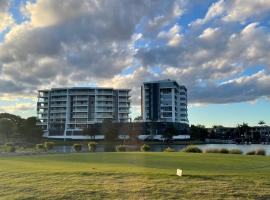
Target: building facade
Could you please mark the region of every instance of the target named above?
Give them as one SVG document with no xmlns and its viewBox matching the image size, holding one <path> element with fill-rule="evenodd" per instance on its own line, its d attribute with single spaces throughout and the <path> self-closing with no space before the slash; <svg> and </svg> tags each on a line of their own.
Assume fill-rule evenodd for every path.
<svg viewBox="0 0 270 200">
<path fill-rule="evenodd" d="M 166 80 L 148 82 L 144 82 L 141 88 L 141 111 L 142 117 L 145 122 L 149 121 L 160 122 L 175 122 L 187 124 L 189 123 L 188 119 L 187 108 L 187 90 L 185 86 L 179 84 L 173 80 L 168 79 Z"/>
<path fill-rule="evenodd" d="M 55 88 L 48 90 L 39 90 L 38 93 L 37 112 L 39 121 L 38 125 L 42 126 L 43 130 L 45 130 L 45 135 L 60 135 L 67 136 L 72 135 L 77 132 L 80 132 L 92 124 L 103 122 L 106 119 L 110 119 L 115 122 L 129 122 L 130 120 L 129 116 L 130 110 L 130 100 L 129 89 L 96 88 Z"/>
</svg>

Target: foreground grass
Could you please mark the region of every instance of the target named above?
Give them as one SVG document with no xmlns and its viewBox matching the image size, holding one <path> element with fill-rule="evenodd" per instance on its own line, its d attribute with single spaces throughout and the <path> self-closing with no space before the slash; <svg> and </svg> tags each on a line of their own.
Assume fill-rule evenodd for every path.
<svg viewBox="0 0 270 200">
<path fill-rule="evenodd" d="M 45 155 L 9 157 L 0 157 L 0 199 L 270 199 L 270 157 L 237 155 L 177 153 L 149 153 L 131 152 L 129 153 L 88 153 Z M 179 177 L 175 175 L 177 167 L 184 170 L 184 177 Z"/>
</svg>

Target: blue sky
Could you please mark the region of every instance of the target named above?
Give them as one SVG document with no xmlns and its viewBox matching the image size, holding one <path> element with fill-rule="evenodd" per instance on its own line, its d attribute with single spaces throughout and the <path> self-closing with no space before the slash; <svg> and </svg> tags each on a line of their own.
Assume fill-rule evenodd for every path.
<svg viewBox="0 0 270 200">
<path fill-rule="evenodd" d="M 0 5 L 0 112 L 9 112 L 26 117 L 35 115 L 37 89 L 66 86 L 94 86 L 127 87 L 132 89 L 132 118 L 140 114 L 140 84 L 145 81 L 171 78 L 188 87 L 189 111 L 189 119 L 192 124 L 202 124 L 208 126 L 219 124 L 231 126 L 244 122 L 254 125 L 261 119 L 270 124 L 269 105 L 270 89 L 269 85 L 270 79 L 270 33 L 269 29 L 270 21 L 270 2 L 266 0 L 255 1 L 251 0 L 238 0 L 234 1 L 224 0 L 210 0 L 202 1 L 198 0 L 152 1 L 151 0 L 121 3 L 117 1 L 68 0 L 64 1 L 44 0 L 29 1 L 25 0 L 1 0 Z"/>
</svg>

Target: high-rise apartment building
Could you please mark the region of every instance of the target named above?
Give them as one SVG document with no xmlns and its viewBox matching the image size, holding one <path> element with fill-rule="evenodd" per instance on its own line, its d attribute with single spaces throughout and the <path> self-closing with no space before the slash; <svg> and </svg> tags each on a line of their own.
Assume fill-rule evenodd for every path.
<svg viewBox="0 0 270 200">
<path fill-rule="evenodd" d="M 100 123 L 107 119 L 117 122 L 127 122 L 131 119 L 129 118 L 130 108 L 130 100 L 129 89 L 96 88 L 85 87 L 79 88 L 55 88 L 48 90 L 39 90 L 38 93 L 37 114 L 40 122 L 38 123 L 45 131 L 47 135 L 72 135 L 76 132 L 79 132 L 88 126 L 95 123 Z"/>
<path fill-rule="evenodd" d="M 180 85 L 174 80 L 167 79 L 167 80 L 156 81 L 148 82 L 144 82 L 141 88 L 141 110 L 143 121 L 164 122 L 176 122 L 188 124 L 187 103 L 187 90 L 185 86 Z"/>
</svg>

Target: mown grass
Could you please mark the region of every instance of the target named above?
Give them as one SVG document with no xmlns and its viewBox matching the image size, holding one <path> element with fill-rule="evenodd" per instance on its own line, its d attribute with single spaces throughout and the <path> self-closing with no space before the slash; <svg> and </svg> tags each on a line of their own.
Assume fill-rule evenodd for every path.
<svg viewBox="0 0 270 200">
<path fill-rule="evenodd" d="M 63 154 L 8 157 L 0 157 L 0 199 L 270 199 L 270 157 L 251 156 L 241 155 L 207 154 L 179 153 L 132 152 L 116 153 L 85 153 Z M 184 177 L 175 176 L 177 167 L 183 169 Z"/>
</svg>

